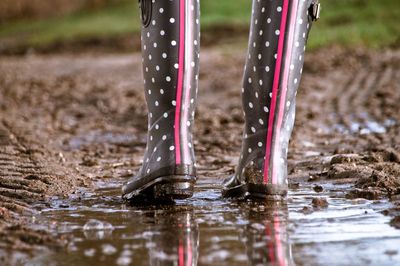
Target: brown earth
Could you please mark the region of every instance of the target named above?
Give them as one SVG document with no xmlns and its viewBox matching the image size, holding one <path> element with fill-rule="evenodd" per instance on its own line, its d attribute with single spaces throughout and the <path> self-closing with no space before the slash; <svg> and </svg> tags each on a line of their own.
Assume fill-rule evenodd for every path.
<svg viewBox="0 0 400 266">
<path fill-rule="evenodd" d="M 141 74 L 141 54 L 97 54 L 28 55 L 23 57 L 6 56 L 0 58 L 0 263 L 12 261 L 9 251 L 28 254 L 49 246 L 68 247 L 68 240 L 30 227 L 38 212 L 30 206 L 39 201 L 51 202 L 58 197 L 79 196 L 81 187 L 90 187 L 98 181 L 131 176 L 140 166 L 145 145 L 147 120 Z M 400 202 L 400 50 L 389 49 L 377 51 L 331 47 L 307 54 L 303 78 L 297 98 L 297 117 L 288 159 L 290 185 L 295 186 L 302 182 L 313 182 L 315 191 L 322 191 L 325 183 L 352 184 L 346 197 L 374 199 L 388 197 Z M 195 128 L 195 149 L 199 166 L 199 177 L 220 180 L 233 173 L 240 148 L 243 122 L 240 87 L 244 61 L 245 50 L 233 45 L 220 48 L 210 48 L 202 50 L 199 97 Z M 399 216 L 398 210 L 387 210 L 388 215 Z M 392 224 L 398 227 L 398 218 L 394 218 Z"/>
</svg>

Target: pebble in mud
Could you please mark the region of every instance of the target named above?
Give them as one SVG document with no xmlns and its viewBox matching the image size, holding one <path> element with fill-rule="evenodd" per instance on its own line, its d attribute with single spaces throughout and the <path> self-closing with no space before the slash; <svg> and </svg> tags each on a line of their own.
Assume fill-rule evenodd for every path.
<svg viewBox="0 0 400 266">
<path fill-rule="evenodd" d="M 328 207 L 328 203 L 326 198 L 315 198 L 312 200 L 312 204 L 314 208 L 326 208 Z"/>
<path fill-rule="evenodd" d="M 316 175 L 310 175 L 308 179 L 307 180 L 308 182 L 312 182 L 317 180 L 321 178 L 320 177 Z"/>
<path fill-rule="evenodd" d="M 317 192 L 322 192 L 323 191 L 323 187 L 320 185 L 315 185 L 313 188 L 314 191 Z"/>
<path fill-rule="evenodd" d="M 340 155 L 333 156 L 330 162 L 331 165 L 336 164 L 341 164 L 345 163 L 358 162 L 361 160 L 361 156 L 357 154 L 340 154 Z"/>
<path fill-rule="evenodd" d="M 301 211 L 302 213 L 307 214 L 311 214 L 313 211 L 310 207 L 304 206 L 302 210 Z"/>
<path fill-rule="evenodd" d="M 391 201 L 400 201 L 400 194 L 395 194 L 397 195 L 391 195 L 390 198 Z"/>
<path fill-rule="evenodd" d="M 376 200 L 385 195 L 385 193 L 382 189 L 378 188 L 368 188 L 366 189 L 355 189 L 353 190 L 348 192 L 345 197 L 349 199 L 362 198 L 370 200 Z"/>
<path fill-rule="evenodd" d="M 390 225 L 398 229 L 400 229 L 400 216 L 398 216 L 394 217 L 390 222 Z"/>
<path fill-rule="evenodd" d="M 388 256 L 392 256 L 398 254 L 398 251 L 396 250 L 388 250 L 384 252 L 386 253 L 384 254 L 390 255 Z"/>
</svg>

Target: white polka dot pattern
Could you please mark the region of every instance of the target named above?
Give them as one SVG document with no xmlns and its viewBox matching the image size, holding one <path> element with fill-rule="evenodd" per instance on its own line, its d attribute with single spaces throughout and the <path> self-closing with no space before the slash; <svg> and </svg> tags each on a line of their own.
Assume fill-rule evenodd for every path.
<svg viewBox="0 0 400 266">
<path fill-rule="evenodd" d="M 162 169 L 168 168 L 175 169 L 178 165 L 194 167 L 195 160 L 192 143 L 192 132 L 194 113 L 197 95 L 198 79 L 199 37 L 199 0 L 152 0 L 152 19 L 148 26 L 141 26 L 143 72 L 145 88 L 145 95 L 149 110 L 148 123 L 148 135 L 147 144 L 142 166 L 137 174 L 129 182 L 133 182 L 143 176 L 150 175 Z M 183 128 L 180 124 L 185 123 Z"/>
<path fill-rule="evenodd" d="M 243 80 L 242 95 L 245 118 L 245 127 L 241 154 L 238 167 L 234 176 L 238 182 L 246 182 L 247 178 L 245 169 L 250 167 L 258 173 L 256 180 L 252 182 L 272 184 L 272 170 L 273 168 L 277 177 L 274 184 L 285 185 L 287 173 L 286 160 L 289 140 L 294 123 L 295 101 L 296 92 L 299 84 L 303 62 L 305 46 L 310 26 L 312 22 L 306 11 L 315 0 L 280 0 L 276 1 L 264 0 L 253 0 L 252 15 L 248 53 Z M 276 83 L 277 90 L 273 89 Z"/>
</svg>

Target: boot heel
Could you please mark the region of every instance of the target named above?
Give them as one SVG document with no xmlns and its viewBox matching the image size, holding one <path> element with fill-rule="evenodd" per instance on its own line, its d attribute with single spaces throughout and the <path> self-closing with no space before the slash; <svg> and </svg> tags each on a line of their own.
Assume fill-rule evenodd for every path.
<svg viewBox="0 0 400 266">
<path fill-rule="evenodd" d="M 268 184 L 255 184 L 252 183 L 248 184 L 243 184 L 236 186 L 222 189 L 222 196 L 224 197 L 242 199 L 247 200 L 245 199 L 259 200 L 276 201 L 280 201 L 285 199 L 287 194 L 287 188 L 283 186 Z"/>
<path fill-rule="evenodd" d="M 159 199 L 184 199 L 192 196 L 194 192 L 194 188 L 195 178 L 193 177 L 182 177 L 175 176 L 171 177 L 162 178 L 168 182 L 162 182 L 156 183 L 153 187 L 153 192 L 154 198 Z"/>
<path fill-rule="evenodd" d="M 247 193 L 246 198 L 261 199 L 267 200 L 278 201 L 285 199 L 287 194 L 287 187 L 273 184 L 248 184 L 248 189 Z"/>
</svg>

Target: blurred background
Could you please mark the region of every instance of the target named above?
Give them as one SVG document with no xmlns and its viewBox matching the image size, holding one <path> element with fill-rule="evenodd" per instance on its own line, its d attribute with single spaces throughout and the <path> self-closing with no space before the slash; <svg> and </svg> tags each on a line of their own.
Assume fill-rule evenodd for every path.
<svg viewBox="0 0 400 266">
<path fill-rule="evenodd" d="M 140 30 L 138 0 L 0 0 L 0 54 L 23 54 L 29 51 L 44 52 L 71 51 L 85 49 L 104 49 L 114 51 L 134 51 L 140 49 L 138 35 Z M 338 44 L 342 46 L 360 46 L 368 48 L 397 47 L 400 43 L 400 0 L 322 0 L 322 18 L 313 29 L 308 48 L 315 49 L 324 46 Z M 201 0 L 202 45 L 206 45 L 224 42 L 235 42 L 246 46 L 251 5 L 251 0 Z"/>
</svg>

